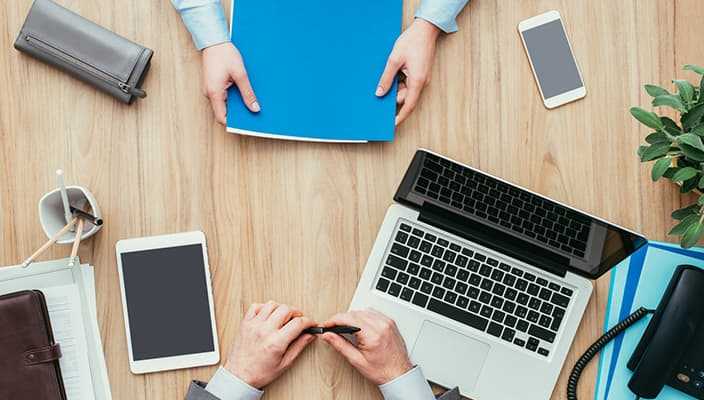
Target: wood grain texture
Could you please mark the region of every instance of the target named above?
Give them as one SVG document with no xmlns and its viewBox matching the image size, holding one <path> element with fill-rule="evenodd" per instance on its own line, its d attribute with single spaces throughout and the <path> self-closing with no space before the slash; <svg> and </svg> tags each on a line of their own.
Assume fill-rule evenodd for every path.
<svg viewBox="0 0 704 400">
<path fill-rule="evenodd" d="M 220 343 L 225 358 L 247 305 L 272 299 L 298 306 L 315 319 L 324 319 L 347 307 L 393 193 L 416 148 L 426 147 L 663 241 L 671 224 L 669 213 L 685 201 L 669 183 L 650 183 L 649 169 L 639 164 L 634 151 L 648 132 L 627 114 L 631 105 L 649 106 L 642 83 L 667 84 L 672 77 L 693 77 L 679 68 L 686 63 L 704 63 L 701 37 L 704 5 L 700 0 L 475 0 L 459 18 L 460 32 L 441 38 L 432 81 L 411 118 L 400 129 L 394 143 L 362 145 L 316 144 L 253 139 L 229 135 L 213 120 L 208 103 L 201 93 L 199 56 L 169 1 L 58 0 L 65 6 L 156 51 L 145 86 L 150 97 L 128 107 L 12 49 L 12 44 L 30 5 L 30 0 L 13 0 L 0 3 L 0 78 L 3 88 L 0 105 L 0 265 L 17 264 L 44 241 L 35 205 L 41 195 L 53 187 L 53 170 L 63 167 L 68 181 L 90 187 L 104 212 L 105 230 L 81 246 L 80 257 L 96 266 L 98 314 L 114 399 L 181 399 L 191 379 L 208 380 L 214 367 L 137 376 L 129 372 L 114 248 L 118 239 L 198 229 L 205 231 L 209 246 Z M 543 108 L 516 30 L 518 21 L 550 9 L 561 11 L 587 85 L 587 98 L 552 111 Z M 378 399 L 378 392 L 323 344 L 315 344 L 304 353 L 293 369 L 267 389 L 267 399 Z M 583 350 L 600 334 L 609 278 L 600 279 L 552 399 L 563 399 L 568 370 Z M 580 391 L 583 398 L 591 398 L 596 368 L 593 364 L 586 372 Z M 417 0 L 404 4 L 404 26 L 411 22 Z M 58 246 L 44 258 L 66 257 L 70 248 Z"/>
</svg>

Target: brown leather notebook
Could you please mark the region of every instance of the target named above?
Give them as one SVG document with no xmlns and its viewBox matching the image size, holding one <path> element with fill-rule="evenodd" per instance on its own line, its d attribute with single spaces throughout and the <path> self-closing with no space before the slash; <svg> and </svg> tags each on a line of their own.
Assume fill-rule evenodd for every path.
<svg viewBox="0 0 704 400">
<path fill-rule="evenodd" d="M 0 296 L 0 399 L 25 400 L 67 400 L 58 360 L 61 356 L 60 346 L 55 343 L 45 300 L 41 291 L 23 291 Z"/>
</svg>

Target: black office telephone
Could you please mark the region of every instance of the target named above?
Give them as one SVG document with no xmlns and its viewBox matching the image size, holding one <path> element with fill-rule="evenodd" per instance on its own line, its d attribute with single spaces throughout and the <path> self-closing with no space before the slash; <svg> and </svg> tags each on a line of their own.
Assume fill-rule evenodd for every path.
<svg viewBox="0 0 704 400">
<path fill-rule="evenodd" d="M 567 387 L 567 400 L 576 400 L 577 384 L 583 370 L 587 364 L 605 345 L 643 317 L 654 314 L 651 320 L 627 365 L 633 374 L 628 384 L 636 399 L 655 399 L 666 384 L 697 399 L 704 400 L 704 270 L 690 265 L 679 265 L 676 270 L 656 310 L 641 308 L 606 333 L 589 348 L 576 364 L 571 373 Z"/>
</svg>

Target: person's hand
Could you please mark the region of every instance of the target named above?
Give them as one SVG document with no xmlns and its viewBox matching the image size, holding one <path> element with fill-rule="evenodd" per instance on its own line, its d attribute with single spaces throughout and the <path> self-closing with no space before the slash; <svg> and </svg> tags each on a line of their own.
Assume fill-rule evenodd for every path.
<svg viewBox="0 0 704 400">
<path fill-rule="evenodd" d="M 249 309 L 242 322 L 239 335 L 235 341 L 229 358 L 225 365 L 227 370 L 251 386 L 260 389 L 272 382 L 288 369 L 305 348 L 309 344 L 315 340 L 315 335 L 307 334 L 302 334 L 303 330 L 317 324 L 310 319 L 302 316 L 300 311 L 286 305 L 280 305 L 271 301 L 264 304 L 253 304 Z"/>
<path fill-rule="evenodd" d="M 397 102 L 400 107 L 396 120 L 396 126 L 404 121 L 414 109 L 425 86 L 429 83 L 436 45 L 437 38 L 440 32 L 436 26 L 422 19 L 415 19 L 411 26 L 403 32 L 397 40 L 387 62 L 386 66 L 376 90 L 376 95 L 382 97 L 389 91 L 400 70 L 406 77 L 405 82 L 401 82 L 398 87 Z"/>
<path fill-rule="evenodd" d="M 260 112 L 260 106 L 251 85 L 240 53 L 232 43 L 228 42 L 206 48 L 202 52 L 203 74 L 203 85 L 205 94 L 210 100 L 214 114 L 218 122 L 226 124 L 226 111 L 227 89 L 234 83 L 237 87 L 248 109 L 253 112 Z"/>
<path fill-rule="evenodd" d="M 357 347 L 338 334 L 326 333 L 322 335 L 322 339 L 329 344 L 343 356 L 355 368 L 366 378 L 377 385 L 387 383 L 411 370 L 413 366 L 409 359 L 404 341 L 400 334 L 394 321 L 380 313 L 373 310 L 365 310 L 363 311 L 353 311 L 336 315 L 322 325 L 324 326 L 347 325 L 357 327 L 361 329 L 355 336 L 357 343 Z"/>
</svg>

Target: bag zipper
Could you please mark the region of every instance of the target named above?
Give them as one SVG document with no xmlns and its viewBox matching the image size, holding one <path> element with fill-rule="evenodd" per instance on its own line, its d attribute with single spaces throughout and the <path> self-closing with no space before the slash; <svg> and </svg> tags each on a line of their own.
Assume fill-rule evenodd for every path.
<svg viewBox="0 0 704 400">
<path fill-rule="evenodd" d="M 40 39 L 30 34 L 25 34 L 25 40 L 32 45 L 56 56 L 100 80 L 110 85 L 119 89 L 124 93 L 136 96 L 141 98 L 146 97 L 146 93 L 143 89 L 136 88 L 108 74 L 101 70 L 96 68 Z"/>
</svg>

